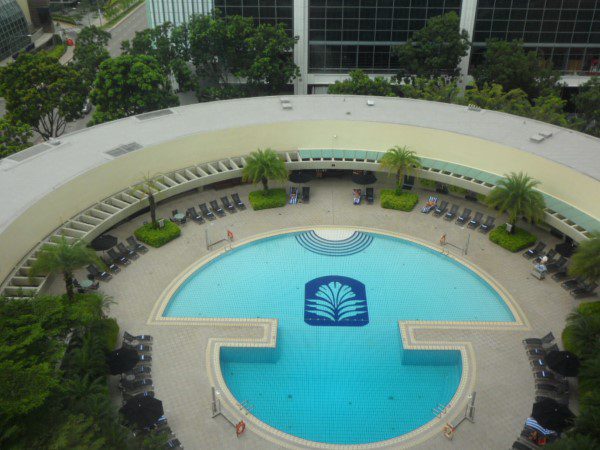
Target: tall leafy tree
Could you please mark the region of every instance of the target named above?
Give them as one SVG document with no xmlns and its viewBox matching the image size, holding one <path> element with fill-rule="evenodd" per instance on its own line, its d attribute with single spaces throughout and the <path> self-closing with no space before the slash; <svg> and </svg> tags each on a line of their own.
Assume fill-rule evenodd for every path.
<svg viewBox="0 0 600 450">
<path fill-rule="evenodd" d="M 514 233 L 517 220 L 523 216 L 529 221 L 537 223 L 543 220 L 544 215 L 545 203 L 542 194 L 534 189 L 540 182 L 521 172 L 517 173 L 512 172 L 504 177 L 486 198 L 486 203 L 490 206 L 498 209 L 501 213 L 508 212 L 509 218 L 509 223 L 513 225 L 511 233 Z"/>
<path fill-rule="evenodd" d="M 259 149 L 251 154 L 246 160 L 246 165 L 243 170 L 243 180 L 255 183 L 262 183 L 264 191 L 268 190 L 268 180 L 270 179 L 283 181 L 287 180 L 288 172 L 282 159 L 276 152 L 268 148 L 264 150 Z"/>
<path fill-rule="evenodd" d="M 179 104 L 178 98 L 171 92 L 168 80 L 155 58 L 143 55 L 123 55 L 104 61 L 100 66 L 90 97 L 92 102 L 96 107 L 90 124 L 93 125 L 154 110 L 162 109 Z"/>
<path fill-rule="evenodd" d="M 419 77 L 408 77 L 404 80 L 404 84 L 399 85 L 398 89 L 401 95 L 408 98 L 411 98 L 448 103 L 458 103 L 459 97 L 461 90 L 454 79 L 449 81 L 442 77 L 433 78 Z"/>
<path fill-rule="evenodd" d="M 95 26 L 89 26 L 82 29 L 77 38 L 73 56 L 73 62 L 76 68 L 80 71 L 88 86 L 91 88 L 97 72 L 101 63 L 110 58 L 107 48 L 107 45 L 111 37 L 110 33 Z"/>
<path fill-rule="evenodd" d="M 350 78 L 342 81 L 337 81 L 328 87 L 328 94 L 370 95 L 379 96 L 395 96 L 393 85 L 389 81 L 382 77 L 376 77 L 372 79 L 360 69 L 349 72 Z"/>
<path fill-rule="evenodd" d="M 574 276 L 580 276 L 595 281 L 600 280 L 600 232 L 594 232 L 590 239 L 581 242 L 572 258 L 572 261 L 569 267 L 569 273 Z"/>
<path fill-rule="evenodd" d="M 93 250 L 87 247 L 83 241 L 79 241 L 71 245 L 63 235 L 56 245 L 47 245 L 36 255 L 36 260 L 32 266 L 31 271 L 32 276 L 43 274 L 45 275 L 58 274 L 62 275 L 65 285 L 68 299 L 72 302 L 75 297 L 73 281 L 73 277 L 74 271 L 89 264 L 94 264 L 103 265 L 99 258 Z"/>
<path fill-rule="evenodd" d="M 474 77 L 477 83 L 481 87 L 486 83 L 490 85 L 499 84 L 507 91 L 515 89 L 522 89 L 531 99 L 545 94 L 555 89 L 560 75 L 551 69 L 551 64 L 543 60 L 533 51 L 526 51 L 521 40 L 503 41 L 492 39 L 488 40 L 483 62 L 474 69 Z"/>
<path fill-rule="evenodd" d="M 570 347 L 577 356 L 583 359 L 588 358 L 600 352 L 600 315 L 587 313 L 577 310 L 569 315 L 567 319 L 567 327 L 564 329 L 569 338 Z"/>
<path fill-rule="evenodd" d="M 420 159 L 415 152 L 410 150 L 406 147 L 401 147 L 397 146 L 388 150 L 380 160 L 380 166 L 391 173 L 395 173 L 396 183 L 400 188 L 403 175 L 411 173 L 416 168 L 421 167 L 421 163 Z"/>
<path fill-rule="evenodd" d="M 17 121 L 27 124 L 46 140 L 59 136 L 64 132 L 67 123 L 82 117 L 82 109 L 87 93 L 85 81 L 77 69 L 62 65 L 55 59 L 41 52 L 36 54 L 22 53 L 15 62 L 0 68 L 0 96 L 5 98 L 8 115 L 13 121 Z"/>
<path fill-rule="evenodd" d="M 0 118 L 0 158 L 3 158 L 31 146 L 29 141 L 32 136 L 31 126 L 20 122 L 14 122 L 5 117 Z"/>
<path fill-rule="evenodd" d="M 428 77 L 446 75 L 454 77 L 459 75 L 458 65 L 463 57 L 467 55 L 470 45 L 468 33 L 464 30 L 460 30 L 460 18 L 454 11 L 446 14 L 431 18 L 423 28 L 415 32 L 405 44 L 393 48 L 393 52 L 399 63 L 403 75 Z"/>
<path fill-rule="evenodd" d="M 486 83 L 482 86 L 474 85 L 464 93 L 465 103 L 476 105 L 483 109 L 494 110 L 524 116 L 528 116 L 531 111 L 531 104 L 528 99 L 527 94 L 522 90 L 517 88 L 506 92 L 500 84 L 488 84 Z"/>
<path fill-rule="evenodd" d="M 569 126 L 569 121 L 566 113 L 564 109 L 566 105 L 567 101 L 561 98 L 557 95 L 553 93 L 548 93 L 548 94 L 538 97 L 533 100 L 530 117 L 534 119 L 564 127 Z"/>
<path fill-rule="evenodd" d="M 577 114 L 584 120 L 585 124 L 583 130 L 586 132 L 600 137 L 600 77 L 595 76 L 585 83 L 580 86 L 579 92 L 573 99 Z"/>
</svg>

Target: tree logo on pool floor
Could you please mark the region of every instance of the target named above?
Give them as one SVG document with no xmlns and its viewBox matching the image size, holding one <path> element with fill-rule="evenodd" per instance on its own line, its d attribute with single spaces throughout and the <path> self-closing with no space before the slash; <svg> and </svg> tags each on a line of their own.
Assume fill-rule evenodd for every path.
<svg viewBox="0 0 600 450">
<path fill-rule="evenodd" d="M 369 323 L 365 284 L 354 279 L 341 276 L 327 276 L 314 279 L 305 284 L 305 296 L 304 319 L 307 324 L 314 326 L 363 326 Z"/>
</svg>

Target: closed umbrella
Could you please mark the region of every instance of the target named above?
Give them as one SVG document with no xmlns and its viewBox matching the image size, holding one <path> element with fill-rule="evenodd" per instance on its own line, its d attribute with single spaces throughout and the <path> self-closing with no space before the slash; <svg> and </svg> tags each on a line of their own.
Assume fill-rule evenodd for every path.
<svg viewBox="0 0 600 450">
<path fill-rule="evenodd" d="M 572 425 L 572 421 L 575 416 L 574 415 L 567 406 L 561 404 L 550 398 L 544 398 L 533 405 L 532 416 L 542 427 L 560 432 L 568 428 Z"/>
<path fill-rule="evenodd" d="M 313 179 L 313 174 L 309 171 L 292 171 L 289 176 L 289 181 L 293 183 L 299 184 L 303 184 Z"/>
<path fill-rule="evenodd" d="M 123 347 L 112 352 L 107 355 L 107 362 L 109 369 L 109 373 L 112 375 L 116 375 L 133 369 L 139 360 L 138 352 L 135 349 Z"/>
<path fill-rule="evenodd" d="M 111 248 L 117 244 L 118 239 L 111 235 L 106 234 L 99 236 L 91 241 L 90 246 L 95 250 L 102 251 L 107 250 Z"/>
<path fill-rule="evenodd" d="M 546 361 L 550 369 L 566 377 L 573 377 L 578 375 L 580 364 L 580 362 L 576 355 L 568 351 L 550 351 L 546 357 Z"/>
<path fill-rule="evenodd" d="M 125 419 L 128 423 L 136 425 L 140 428 L 148 428 L 155 424 L 160 417 L 164 414 L 162 402 L 159 400 L 143 394 L 139 394 L 131 398 L 120 410 Z"/>
<path fill-rule="evenodd" d="M 351 178 L 353 182 L 357 184 L 366 186 L 374 183 L 378 180 L 377 179 L 374 174 L 370 171 L 366 171 L 362 173 L 353 173 Z"/>
</svg>

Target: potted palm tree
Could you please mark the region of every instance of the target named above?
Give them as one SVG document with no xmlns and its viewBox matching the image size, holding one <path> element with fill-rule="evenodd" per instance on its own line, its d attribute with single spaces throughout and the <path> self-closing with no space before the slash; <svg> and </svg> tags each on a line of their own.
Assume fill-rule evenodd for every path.
<svg viewBox="0 0 600 450">
<path fill-rule="evenodd" d="M 521 172 L 517 173 L 512 172 L 503 179 L 502 179 L 486 198 L 486 203 L 490 206 L 498 209 L 501 213 L 508 212 L 509 233 L 514 234 L 516 230 L 515 226 L 519 217 L 523 217 L 527 220 L 533 223 L 538 223 L 542 221 L 544 216 L 545 203 L 542 194 L 534 189 L 540 182 Z"/>
<path fill-rule="evenodd" d="M 74 271 L 89 264 L 96 264 L 103 268 L 103 264 L 93 250 L 86 246 L 83 241 L 78 241 L 70 245 L 63 235 L 60 240 L 54 245 L 46 245 L 42 249 L 36 256 L 36 260 L 31 268 L 31 276 L 45 275 L 62 274 L 65 284 L 68 301 L 74 301 L 74 292 L 73 275 Z"/>
<path fill-rule="evenodd" d="M 415 152 L 410 150 L 406 147 L 395 146 L 395 147 L 389 149 L 379 161 L 382 168 L 386 169 L 390 173 L 395 173 L 397 186 L 401 189 L 402 185 L 401 181 L 404 175 L 412 173 L 415 168 L 421 167 L 421 163 L 420 159 Z"/>
<path fill-rule="evenodd" d="M 255 184 L 261 183 L 263 187 L 263 191 L 257 191 L 251 192 L 249 198 L 254 210 L 285 206 L 286 200 L 286 194 L 284 189 L 269 189 L 268 182 L 271 178 L 273 180 L 284 181 L 288 179 L 288 172 L 283 160 L 276 152 L 269 148 L 263 150 L 259 149 L 251 154 L 246 160 L 246 164 L 243 170 L 242 177 L 243 181 L 250 181 Z"/>
</svg>

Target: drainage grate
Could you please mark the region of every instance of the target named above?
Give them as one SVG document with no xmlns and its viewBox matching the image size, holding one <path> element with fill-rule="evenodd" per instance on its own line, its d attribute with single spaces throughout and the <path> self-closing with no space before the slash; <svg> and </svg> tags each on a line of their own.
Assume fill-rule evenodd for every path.
<svg viewBox="0 0 600 450">
<path fill-rule="evenodd" d="M 132 143 L 125 144 L 115 148 L 104 153 L 114 157 L 118 157 L 133 151 L 143 148 L 144 147 L 140 144 L 136 142 L 132 142 Z"/>
<path fill-rule="evenodd" d="M 151 112 L 140 114 L 134 117 L 138 118 L 137 119 L 142 121 L 168 115 L 173 114 L 173 111 L 169 109 L 165 109 L 163 110 L 153 111 Z"/>
<path fill-rule="evenodd" d="M 7 157 L 6 159 L 18 162 L 21 162 L 31 157 L 35 156 L 44 152 L 52 148 L 52 146 L 48 144 L 43 143 L 31 147 Z"/>
</svg>

